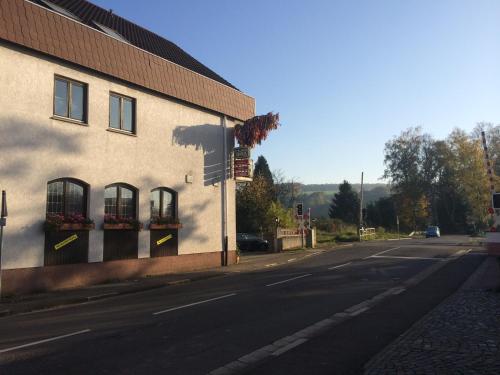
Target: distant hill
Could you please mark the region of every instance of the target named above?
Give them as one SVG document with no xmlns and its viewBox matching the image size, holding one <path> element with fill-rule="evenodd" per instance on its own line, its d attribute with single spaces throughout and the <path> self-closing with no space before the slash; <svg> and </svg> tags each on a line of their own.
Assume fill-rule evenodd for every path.
<svg viewBox="0 0 500 375">
<path fill-rule="evenodd" d="M 321 192 L 330 193 L 334 193 L 338 192 L 338 188 L 339 184 L 302 184 L 301 189 L 303 193 Z M 376 188 L 382 188 L 388 191 L 388 188 L 387 184 L 379 183 L 368 183 L 364 185 L 364 192 L 369 191 Z M 355 183 L 351 185 L 355 191 L 360 191 L 360 184 Z"/>
<path fill-rule="evenodd" d="M 328 217 L 329 207 L 334 194 L 338 192 L 338 188 L 339 184 L 301 184 L 301 193 L 297 199 L 299 201 L 303 201 L 305 209 L 311 208 L 312 217 Z M 364 206 L 382 197 L 387 197 L 390 193 L 388 185 L 384 184 L 364 184 L 363 191 L 364 189 Z M 359 193 L 360 189 L 360 184 L 352 184 L 354 190 Z"/>
</svg>

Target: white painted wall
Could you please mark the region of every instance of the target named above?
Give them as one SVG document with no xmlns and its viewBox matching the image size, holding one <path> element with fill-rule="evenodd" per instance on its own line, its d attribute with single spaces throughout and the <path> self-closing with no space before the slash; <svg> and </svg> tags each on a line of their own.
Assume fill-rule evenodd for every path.
<svg viewBox="0 0 500 375">
<path fill-rule="evenodd" d="M 151 189 L 161 186 L 170 187 L 178 192 L 178 206 L 179 218 L 184 227 L 179 233 L 179 254 L 221 251 L 221 183 L 214 187 L 207 178 L 214 169 L 214 176 L 221 174 L 222 156 L 222 120 L 221 116 L 167 99 L 67 65 L 0 44 L 0 189 L 7 190 L 9 215 L 5 231 L 2 264 L 4 269 L 43 266 L 44 238 L 42 226 L 45 217 L 47 181 L 63 177 L 78 178 L 90 184 L 90 217 L 96 222 L 96 229 L 90 232 L 90 262 L 102 261 L 103 245 L 104 187 L 110 183 L 125 182 L 139 188 L 139 218 L 146 226 L 149 222 L 149 199 Z M 88 127 L 53 119 L 53 90 L 55 74 L 88 83 Z M 137 120 L 137 137 L 108 131 L 109 99 L 110 90 L 136 98 Z M 235 250 L 235 182 L 228 180 L 228 207 L 229 249 Z M 139 257 L 149 257 L 149 230 L 142 230 L 139 237 Z M 232 133 L 233 122 L 228 121 L 230 146 L 234 144 Z M 192 184 L 185 183 L 185 174 L 192 174 L 195 180 Z"/>
</svg>

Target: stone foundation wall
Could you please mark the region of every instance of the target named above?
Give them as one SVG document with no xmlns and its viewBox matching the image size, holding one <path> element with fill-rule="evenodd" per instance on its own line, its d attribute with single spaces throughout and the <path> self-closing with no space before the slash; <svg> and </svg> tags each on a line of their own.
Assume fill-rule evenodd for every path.
<svg viewBox="0 0 500 375">
<path fill-rule="evenodd" d="M 222 266 L 223 252 L 204 253 L 152 258 L 119 260 L 115 261 L 65 265 L 25 268 L 4 270 L 2 274 L 2 295 L 22 294 L 88 286 L 109 281 L 133 279 L 141 277 L 195 271 Z M 236 261 L 236 251 L 230 251 L 228 255 L 228 263 L 233 265 Z"/>
</svg>

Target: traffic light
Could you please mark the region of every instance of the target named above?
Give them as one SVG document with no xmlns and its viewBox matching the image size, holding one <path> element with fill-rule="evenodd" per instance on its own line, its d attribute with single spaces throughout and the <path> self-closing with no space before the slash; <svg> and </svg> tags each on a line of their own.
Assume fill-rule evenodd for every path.
<svg viewBox="0 0 500 375">
<path fill-rule="evenodd" d="M 296 208 L 297 216 L 303 216 L 303 203 L 297 203 Z"/>
</svg>

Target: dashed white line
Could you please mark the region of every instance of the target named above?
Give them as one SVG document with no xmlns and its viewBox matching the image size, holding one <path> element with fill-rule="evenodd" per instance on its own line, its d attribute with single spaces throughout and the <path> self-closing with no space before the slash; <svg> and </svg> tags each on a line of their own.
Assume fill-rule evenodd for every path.
<svg viewBox="0 0 500 375">
<path fill-rule="evenodd" d="M 268 287 L 276 285 L 281 284 L 295 280 L 309 276 L 313 275 L 311 274 L 305 274 L 303 275 L 288 279 L 273 283 L 265 285 Z"/>
<path fill-rule="evenodd" d="M 273 263 L 269 264 L 266 264 L 265 267 L 272 267 L 278 265 L 278 263 Z"/>
<path fill-rule="evenodd" d="M 53 341 L 58 340 L 77 335 L 89 332 L 91 331 L 90 329 L 86 329 L 84 330 L 83 330 L 67 334 L 50 338 L 37 341 L 29 343 L 0 350 L 0 353 L 4 353 L 16 350 L 41 344 Z"/>
<path fill-rule="evenodd" d="M 446 258 L 425 257 L 403 256 L 392 256 L 376 255 L 378 256 L 373 256 L 370 258 L 375 258 L 394 259 L 399 259 L 418 260 L 427 260 L 442 261 L 446 261 Z"/>
<path fill-rule="evenodd" d="M 350 314 L 351 318 L 352 317 L 356 316 L 370 309 L 370 307 L 364 307 L 362 308 L 357 310 L 351 313 Z"/>
<path fill-rule="evenodd" d="M 347 263 L 335 266 L 328 268 L 328 270 L 331 270 L 341 268 L 349 265 L 353 262 L 349 262 Z"/>
<path fill-rule="evenodd" d="M 287 260 L 288 262 L 292 262 L 292 261 L 296 260 L 296 258 L 292 258 Z"/>
<path fill-rule="evenodd" d="M 303 338 L 299 339 L 297 339 L 297 340 L 279 349 L 272 353 L 273 356 L 278 356 L 298 346 L 307 341 L 307 339 Z"/>
<path fill-rule="evenodd" d="M 236 295 L 236 293 L 232 293 L 230 294 L 229 294 L 214 298 L 206 300 L 196 302 L 180 306 L 179 306 L 164 310 L 153 313 L 153 315 L 157 315 L 177 310 L 189 307 L 214 301 L 230 297 Z"/>
<path fill-rule="evenodd" d="M 401 246 L 399 247 L 397 247 L 385 250 L 375 254 L 369 256 L 362 259 L 367 259 L 378 256 L 382 254 L 386 253 L 390 251 L 396 250 L 401 248 Z"/>
</svg>

